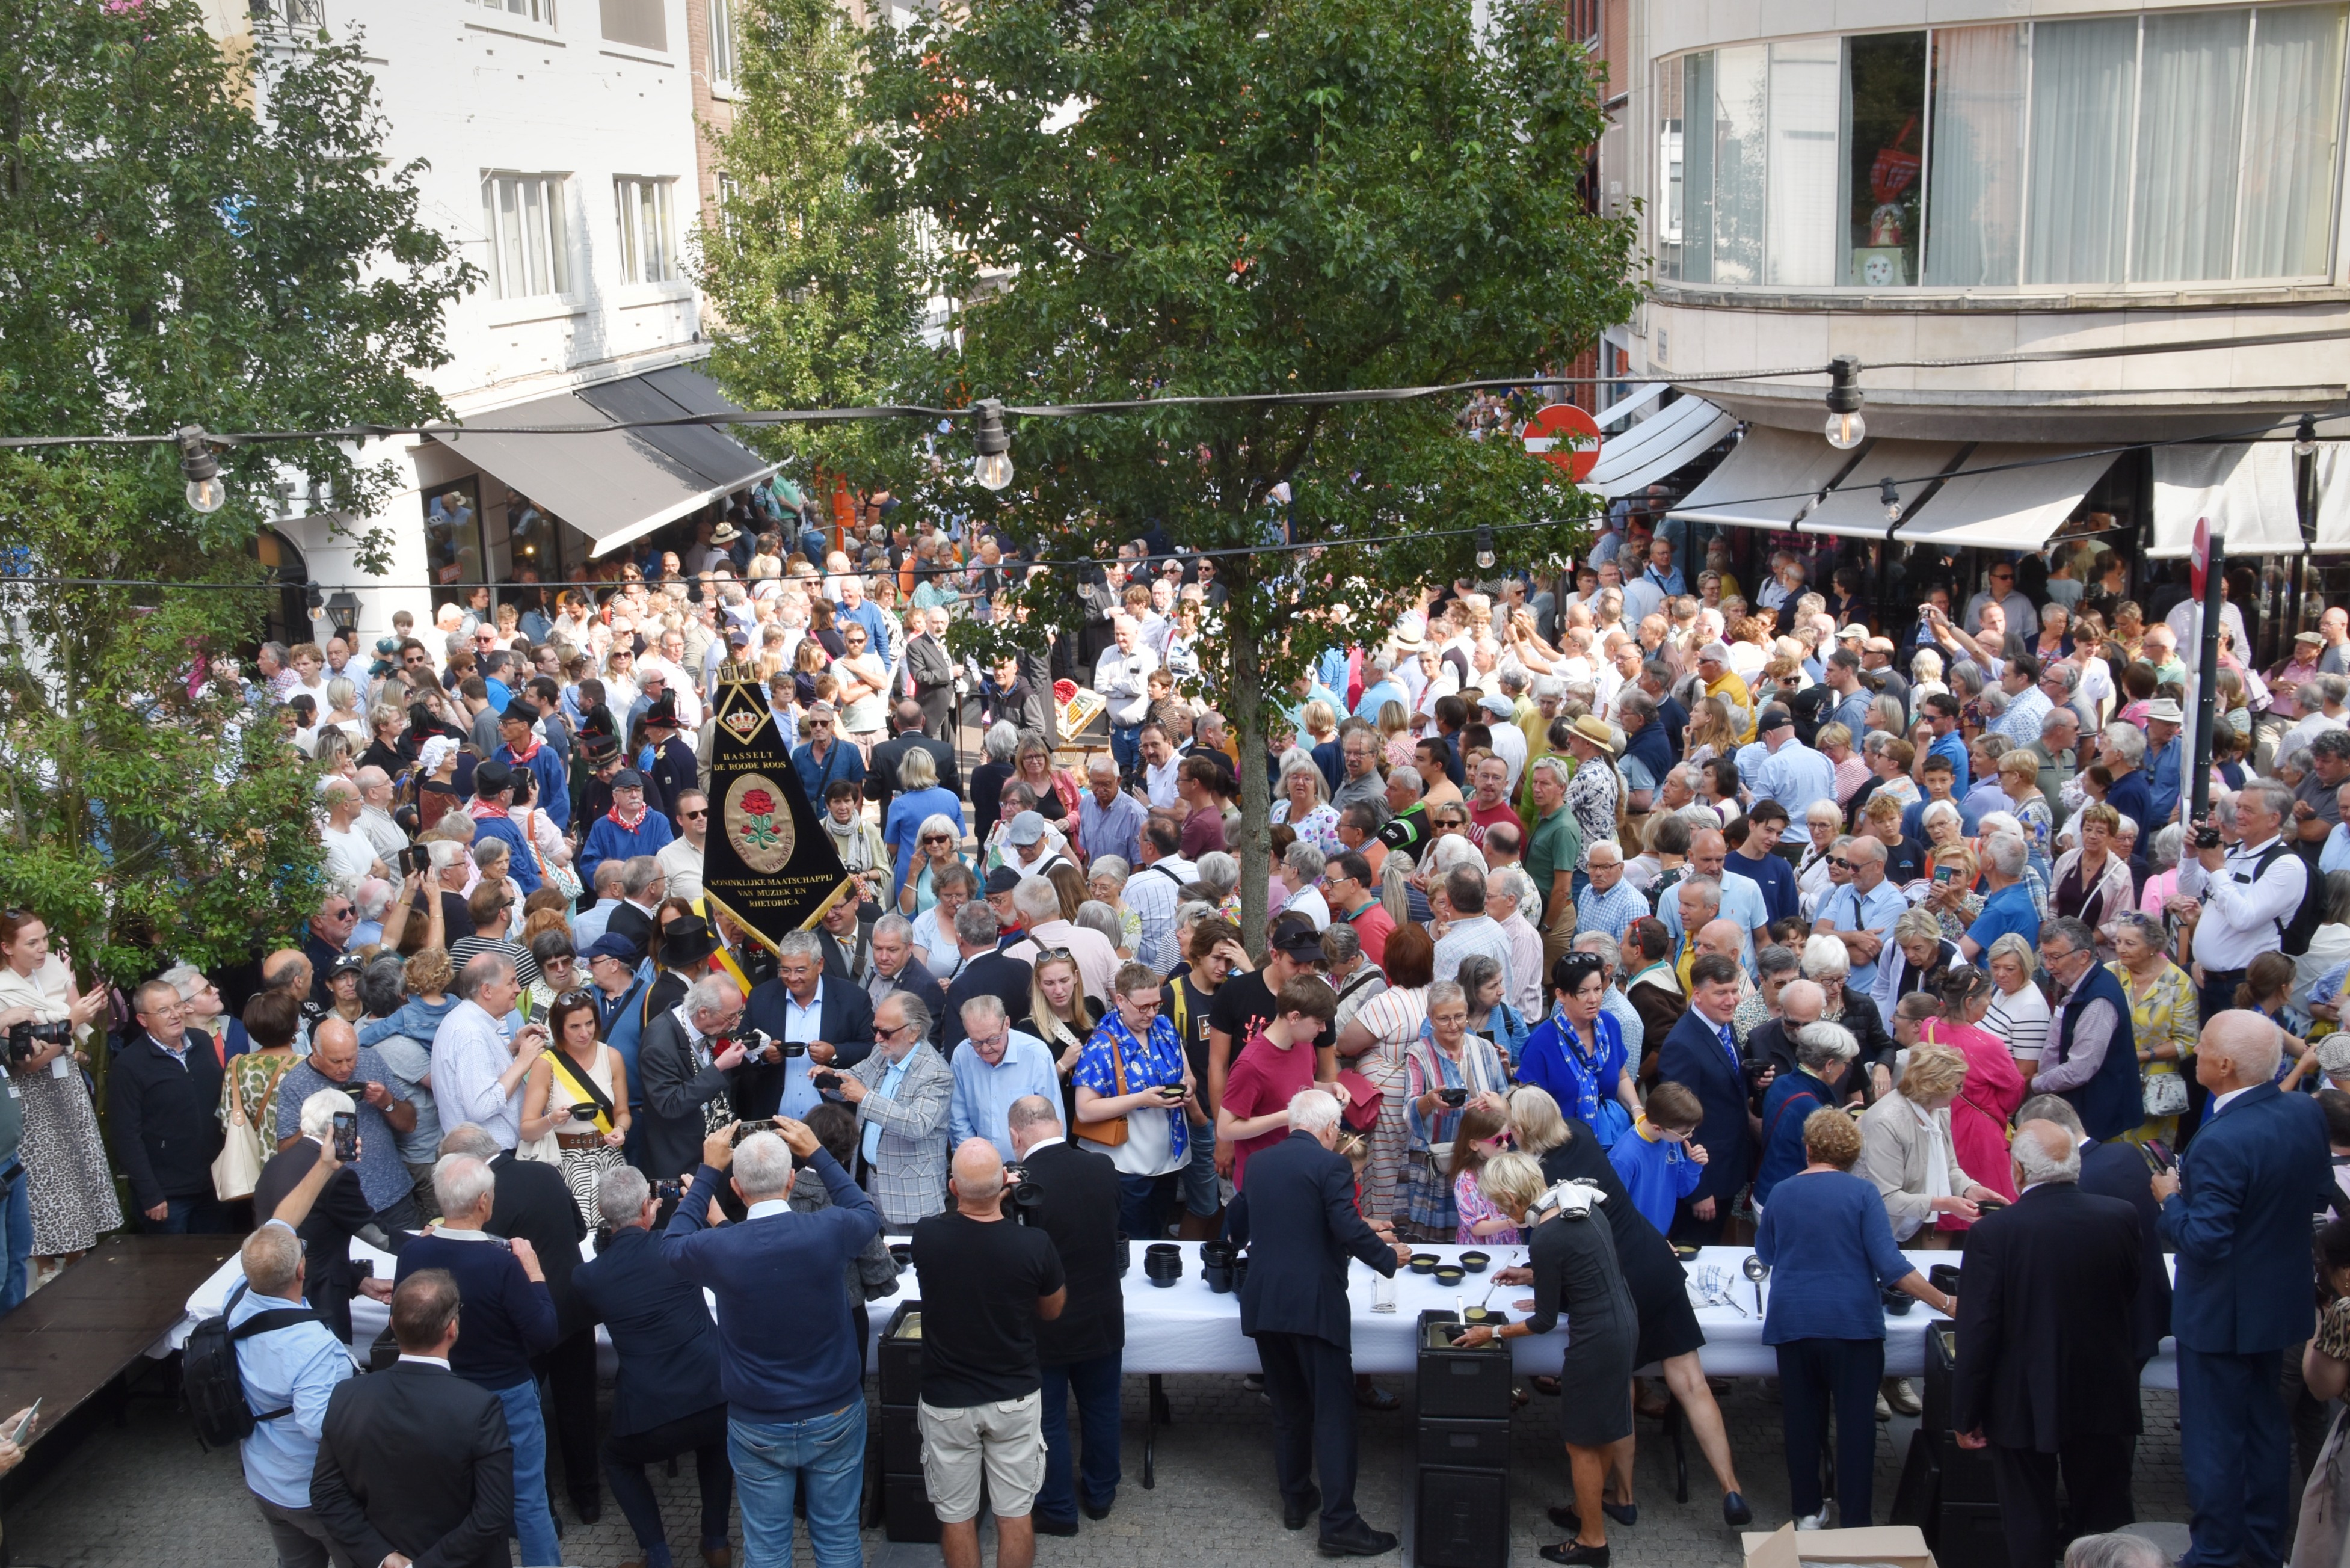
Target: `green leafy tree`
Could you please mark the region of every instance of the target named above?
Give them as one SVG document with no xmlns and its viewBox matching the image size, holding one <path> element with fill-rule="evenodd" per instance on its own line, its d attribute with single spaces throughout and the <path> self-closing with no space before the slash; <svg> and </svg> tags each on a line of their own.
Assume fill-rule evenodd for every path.
<svg viewBox="0 0 2350 1568">
<path fill-rule="evenodd" d="M 713 139 L 733 185 L 721 224 L 699 231 L 699 277 L 717 317 L 710 369 L 731 397 L 758 409 L 814 409 L 869 405 L 888 400 L 914 345 L 924 308 L 915 223 L 878 213 L 851 173 L 860 131 L 856 116 L 858 41 L 837 0 L 741 0 L 736 111 L 732 129 Z M 776 458 L 798 457 L 861 486 L 887 482 L 906 433 L 866 421 L 746 428 L 740 432 Z"/>
<path fill-rule="evenodd" d="M 1565 359 L 1632 308 L 1631 220 L 1592 216 L 1577 186 L 1603 122 L 1597 78 L 1545 0 L 1495 0 L 1480 32 L 1464 0 L 1430 5 L 1390 0 L 976 0 L 958 20 L 872 33 L 865 108 L 879 132 L 860 167 L 885 212 L 922 213 L 944 234 L 934 292 L 962 303 L 909 392 L 926 401 L 995 397 L 1013 404 L 1375 389 L 1521 375 Z M 1262 938 L 1268 795 L 1263 738 L 1290 684 L 1326 648 L 1374 638 L 1429 585 L 1476 575 L 1477 526 L 1489 525 L 1503 564 L 1531 564 L 1581 543 L 1591 503 L 1513 442 L 1465 440 L 1456 398 L 1341 405 L 1168 406 L 1149 412 L 1016 421 L 1014 486 L 993 496 L 944 468 L 924 472 L 925 500 L 1008 528 L 1045 562 L 1093 556 L 1157 524 L 1179 546 L 1215 552 L 1231 596 L 1202 674 L 1241 737 L 1246 928 Z M 1075 628 L 1076 569 L 1035 576 L 1024 592 L 1030 619 Z M 1310 555 L 1263 549 L 1284 537 L 1314 543 Z"/>
<path fill-rule="evenodd" d="M 213 431 L 308 430 L 446 416 L 415 373 L 442 364 L 442 314 L 472 281 L 446 239 L 419 223 L 414 168 L 388 167 L 370 81 L 355 41 L 230 56 L 206 33 L 193 0 L 8 0 L 0 13 L 0 431 L 17 435 L 153 433 L 193 422 Z M 78 967 L 127 981 L 174 956 L 220 962 L 286 934 L 315 904 L 320 855 L 310 802 L 316 775 L 218 659 L 255 638 L 273 595 L 253 549 L 275 483 L 320 484 L 352 516 L 379 512 L 393 483 L 390 470 L 327 441 L 243 445 L 221 454 L 230 502 L 208 515 L 186 504 L 177 450 L 146 444 L 0 453 L 0 898 L 35 909 L 70 941 Z M 208 585 L 202 588 L 115 586 L 141 580 Z"/>
</svg>

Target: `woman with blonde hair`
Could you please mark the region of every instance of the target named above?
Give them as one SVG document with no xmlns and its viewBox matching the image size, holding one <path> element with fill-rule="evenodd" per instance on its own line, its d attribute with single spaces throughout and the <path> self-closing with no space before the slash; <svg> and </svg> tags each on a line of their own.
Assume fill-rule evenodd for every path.
<svg viewBox="0 0 2350 1568">
<path fill-rule="evenodd" d="M 1921 1248 L 1948 1248 L 1953 1244 L 1950 1232 L 1937 1228 L 1943 1216 L 1957 1220 L 1959 1230 L 1979 1219 L 1978 1199 L 1999 1195 L 1967 1175 L 1957 1157 L 1950 1109 L 1967 1079 L 1967 1057 L 1952 1046 L 1922 1044 L 1909 1051 L 1908 1065 L 1898 1086 L 1866 1110 L 1859 1122 L 1864 1141 L 1857 1172 L 1873 1182 L 1882 1198 L 1897 1240 Z"/>
<path fill-rule="evenodd" d="M 1685 761 L 1700 764 L 1717 756 L 1733 755 L 1740 742 L 1729 704 L 1718 697 L 1708 697 L 1695 705 L 1686 732 Z"/>
<path fill-rule="evenodd" d="M 1066 952 L 1057 950 L 1039 958 L 1032 971 L 1028 1016 L 1023 1029 L 1043 1043 L 1054 1058 L 1060 1081 L 1065 1117 L 1074 1114 L 1074 1088 L 1070 1080 L 1084 1049 L 1105 1011 L 1102 1002 L 1085 994 L 1076 958 Z"/>
<path fill-rule="evenodd" d="M 1408 714 L 1402 703 L 1389 700 L 1382 702 L 1376 720 L 1385 760 L 1388 769 L 1412 764 L 1416 738 L 1411 732 Z"/>
</svg>

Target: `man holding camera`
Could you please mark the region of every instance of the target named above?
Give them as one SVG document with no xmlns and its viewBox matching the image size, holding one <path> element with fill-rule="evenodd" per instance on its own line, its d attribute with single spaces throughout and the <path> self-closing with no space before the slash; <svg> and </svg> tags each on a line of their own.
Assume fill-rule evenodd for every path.
<svg viewBox="0 0 2350 1568">
<path fill-rule="evenodd" d="M 983 1477 L 998 1530 L 997 1568 L 1032 1568 L 1035 1548 L 1030 1511 L 1045 1478 L 1037 1325 L 1059 1316 L 1067 1299 L 1064 1272 L 1055 1243 L 1046 1233 L 1003 1219 L 1004 1167 L 993 1144 L 975 1137 L 958 1146 L 952 1161 L 955 1209 L 923 1220 L 913 1229 L 913 1256 L 923 1301 L 942 1308 L 924 1314 L 919 1414 L 926 1490 L 942 1529 L 941 1552 L 948 1568 L 981 1568 L 977 1517 Z"/>
<path fill-rule="evenodd" d="M 2293 846 L 2280 836 L 2293 805 L 2291 789 L 2273 779 L 2249 780 L 2233 802 L 2240 841 L 2234 849 L 2224 847 L 2216 822 L 2206 816 L 2191 828 L 2192 858 L 2181 862 L 2178 895 L 2168 901 L 2168 911 L 2190 924 L 2202 1018 L 2212 1019 L 2233 1007 L 2236 989 L 2257 953 L 2277 950 L 2308 888 L 2308 867 Z"/>
<path fill-rule="evenodd" d="M 749 1052 L 745 1041 L 733 1038 L 745 1012 L 743 994 L 728 976 L 709 976 L 696 982 L 681 1003 L 648 1023 L 638 1053 L 645 1105 L 635 1124 L 643 1129 L 641 1167 L 655 1178 L 672 1177 L 693 1168 L 703 1138 L 728 1127 L 736 1117 L 732 1099 Z"/>
<path fill-rule="evenodd" d="M 1107 1157 L 1067 1143 L 1055 1099 L 1031 1095 L 1014 1103 L 1008 1121 L 1018 1164 L 1015 1191 L 1022 1223 L 1050 1237 L 1066 1275 L 1066 1300 L 1060 1315 L 1037 1326 L 1043 1435 L 1046 1449 L 1045 1477 L 1032 1514 L 1035 1530 L 1057 1537 L 1078 1532 L 1076 1472 L 1082 1471 L 1085 1515 L 1098 1521 L 1110 1512 L 1119 1480 L 1119 1404 L 1124 1324 L 1117 1213 L 1119 1195 L 1118 1171 Z M 1082 1460 L 1072 1450 L 1066 1406 L 1074 1391 L 1082 1428 Z"/>
<path fill-rule="evenodd" d="M 778 1054 L 765 1059 L 743 1086 L 740 1108 L 746 1116 L 803 1116 L 821 1101 L 822 1095 L 808 1076 L 813 1069 L 851 1067 L 864 1060 L 872 1049 L 873 1003 L 865 990 L 838 974 L 827 974 L 823 945 L 816 934 L 790 932 L 778 943 L 776 977 L 753 989 L 746 1013 L 751 1023 L 778 1044 Z"/>
</svg>

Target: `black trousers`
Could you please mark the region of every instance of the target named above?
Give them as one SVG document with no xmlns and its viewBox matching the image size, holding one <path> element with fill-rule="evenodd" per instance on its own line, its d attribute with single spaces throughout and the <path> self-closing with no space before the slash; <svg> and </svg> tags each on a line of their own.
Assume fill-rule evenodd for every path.
<svg viewBox="0 0 2350 1568">
<path fill-rule="evenodd" d="M 603 1446 L 606 1478 L 641 1548 L 667 1541 L 660 1507 L 645 1474 L 645 1466 L 691 1451 L 694 1454 L 702 1506 L 700 1541 L 703 1548 L 726 1542 L 732 1502 L 733 1477 L 729 1455 L 727 1407 L 722 1404 L 639 1432 L 612 1435 Z"/>
<path fill-rule="evenodd" d="M 1869 1526 L 1877 1440 L 1876 1401 L 1884 1372 L 1883 1340 L 1804 1339 L 1783 1343 L 1775 1347 L 1783 1397 L 1783 1423 L 1792 1511 L 1801 1518 L 1823 1511 L 1820 1462 L 1832 1408 L 1835 1430 L 1835 1479 L 1839 1528 Z"/>
<path fill-rule="evenodd" d="M 2050 1568 L 2074 1536 L 2108 1532 L 2135 1521 L 2130 1485 L 2134 1438 L 2125 1435 L 2098 1434 L 2068 1440 L 2054 1453 L 1994 1445 L 1991 1449 L 2010 1568 Z M 2060 1513 L 2057 1496 L 2060 1468 L 2067 1505 Z"/>
<path fill-rule="evenodd" d="M 576 1506 L 594 1503 L 600 1496 L 598 1449 L 597 1369 L 594 1326 L 591 1323 L 567 1337 L 534 1363 L 534 1371 L 546 1378 L 551 1389 L 554 1411 L 549 1435 L 561 1453 L 567 1490 Z M 549 1496 L 554 1495 L 550 1466 Z"/>
<path fill-rule="evenodd" d="M 1254 1336 L 1266 1389 L 1274 1408 L 1276 1474 L 1284 1503 L 1303 1501 L 1319 1471 L 1321 1532 L 1325 1537 L 1359 1522 L 1354 1501 L 1357 1453 L 1357 1410 L 1351 1352 L 1317 1336 L 1268 1332 Z"/>
</svg>

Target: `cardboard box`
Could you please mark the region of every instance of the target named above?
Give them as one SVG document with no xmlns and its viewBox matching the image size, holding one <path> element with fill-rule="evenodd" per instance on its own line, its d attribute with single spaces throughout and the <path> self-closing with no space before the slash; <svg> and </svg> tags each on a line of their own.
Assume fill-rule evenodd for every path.
<svg viewBox="0 0 2350 1568">
<path fill-rule="evenodd" d="M 1791 1522 L 1772 1532 L 1742 1533 L 1746 1568 L 1802 1568 L 1805 1564 L 1888 1564 L 1895 1568 L 1937 1568 L 1921 1530 L 1908 1525 L 1797 1532 Z"/>
</svg>

